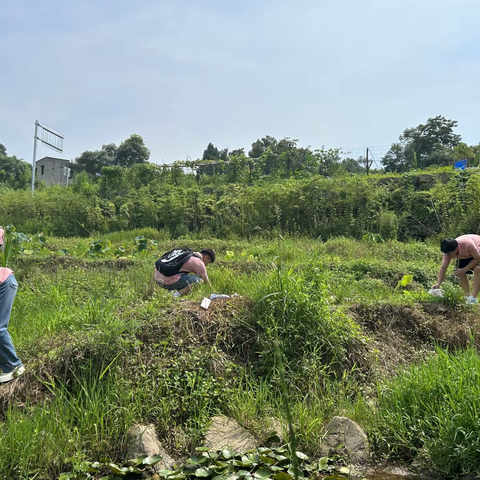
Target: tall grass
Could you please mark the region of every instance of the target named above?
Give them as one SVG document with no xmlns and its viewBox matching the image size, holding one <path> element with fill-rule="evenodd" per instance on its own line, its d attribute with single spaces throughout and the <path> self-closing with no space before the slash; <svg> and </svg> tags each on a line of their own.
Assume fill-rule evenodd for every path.
<svg viewBox="0 0 480 480">
<path fill-rule="evenodd" d="M 329 289 L 323 269 L 313 264 L 303 272 L 295 272 L 292 268 L 284 272 L 280 270 L 269 275 L 270 281 L 264 290 L 258 292 L 260 297 L 253 313 L 260 332 L 260 346 L 263 365 L 268 368 L 275 364 L 275 342 L 277 342 L 287 358 L 286 368 L 296 372 L 313 370 L 322 365 L 328 365 L 341 371 L 345 363 L 347 351 L 361 335 L 359 328 L 341 309 L 332 307 L 334 299 Z"/>
<path fill-rule="evenodd" d="M 12 405 L 7 411 L 4 419 L 0 426 L 0 478 L 17 479 L 37 478 L 42 479 L 56 478 L 70 463 L 79 464 L 87 458 L 99 458 L 107 454 L 118 460 L 122 459 L 120 446 L 127 427 L 133 422 L 124 393 L 116 388 L 115 374 L 102 376 L 96 369 L 88 368 L 82 372 L 82 377 L 68 388 L 64 385 L 53 383 L 49 386 L 51 398 L 35 405 L 28 402 L 21 408 Z"/>
<path fill-rule="evenodd" d="M 474 347 L 467 350 L 453 353 L 438 349 L 436 357 L 423 364 L 410 367 L 395 378 L 385 382 L 378 390 L 377 431 L 377 439 L 384 451 L 390 452 L 403 459 L 412 459 L 418 455 L 424 462 L 426 466 L 446 476 L 455 476 L 468 473 L 480 474 L 480 357 Z"/>
</svg>

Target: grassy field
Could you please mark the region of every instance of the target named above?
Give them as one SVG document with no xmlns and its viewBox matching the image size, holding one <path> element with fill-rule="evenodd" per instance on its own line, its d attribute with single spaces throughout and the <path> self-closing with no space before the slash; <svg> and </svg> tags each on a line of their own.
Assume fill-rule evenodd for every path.
<svg viewBox="0 0 480 480">
<path fill-rule="evenodd" d="M 212 415 L 223 413 L 235 418 L 262 442 L 271 431 L 271 417 L 285 418 L 274 346 L 278 343 L 283 353 L 291 408 L 300 450 L 316 458 L 326 422 L 334 415 L 348 416 L 366 429 L 377 457 L 409 462 L 417 457 L 440 476 L 479 472 L 480 454 L 473 446 L 480 441 L 475 413 L 479 411 L 477 339 L 474 335 L 479 326 L 478 307 L 467 308 L 451 271 L 445 283 L 446 298 L 431 298 L 426 291 L 435 281 L 441 258 L 436 244 L 362 241 L 338 238 L 323 242 L 308 239 L 274 238 L 251 240 L 185 238 L 172 243 L 153 229 L 89 238 L 49 238 L 43 249 L 18 256 L 14 271 L 20 286 L 9 327 L 16 349 L 28 369 L 24 377 L 0 388 L 0 479 L 57 478 L 62 471 L 82 471 L 85 460 L 97 460 L 106 456 L 120 463 L 126 457 L 125 433 L 133 423 L 154 423 L 167 450 L 176 458 L 184 458 L 201 445 L 204 431 Z M 239 294 L 230 300 L 214 301 L 208 311 L 200 310 L 200 300 L 212 292 L 207 284 L 180 300 L 153 284 L 154 260 L 166 250 L 185 243 L 192 248 L 211 247 L 217 251 L 217 261 L 208 268 L 214 293 Z"/>
</svg>

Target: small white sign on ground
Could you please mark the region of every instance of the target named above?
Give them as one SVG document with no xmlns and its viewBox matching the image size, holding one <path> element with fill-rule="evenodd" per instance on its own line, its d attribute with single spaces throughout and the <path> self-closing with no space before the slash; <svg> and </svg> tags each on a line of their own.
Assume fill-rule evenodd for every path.
<svg viewBox="0 0 480 480">
<path fill-rule="evenodd" d="M 211 300 L 209 298 L 205 297 L 204 297 L 201 303 L 201 307 L 206 310 L 208 309 L 211 303 Z"/>
</svg>

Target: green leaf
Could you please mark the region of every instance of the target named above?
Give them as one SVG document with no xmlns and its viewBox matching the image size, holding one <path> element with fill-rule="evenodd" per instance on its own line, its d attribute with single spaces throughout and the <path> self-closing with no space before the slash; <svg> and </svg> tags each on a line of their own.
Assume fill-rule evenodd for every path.
<svg viewBox="0 0 480 480">
<path fill-rule="evenodd" d="M 115 474 L 120 474 L 129 473 L 130 471 L 128 467 L 120 467 L 117 465 L 113 463 L 109 463 L 108 466 Z"/>
<path fill-rule="evenodd" d="M 198 477 L 207 477 L 211 475 L 213 473 L 211 469 L 203 467 L 196 469 L 195 471 L 195 475 Z"/>
<path fill-rule="evenodd" d="M 235 456 L 236 454 L 236 452 L 232 449 L 223 449 L 222 451 L 222 455 L 223 455 L 225 459 L 229 459 Z"/>
<path fill-rule="evenodd" d="M 154 465 L 160 461 L 162 460 L 162 456 L 158 455 L 154 455 L 156 456 L 151 456 L 147 457 L 143 460 L 143 464 L 146 465 L 150 466 Z"/>
<path fill-rule="evenodd" d="M 326 477 L 325 476 L 323 480 L 347 480 L 347 477 L 346 477 L 342 475 L 330 475 Z"/>
<path fill-rule="evenodd" d="M 325 456 L 325 457 L 320 458 L 319 463 L 319 469 L 322 470 L 327 470 L 328 468 L 328 466 L 329 458 Z"/>
<path fill-rule="evenodd" d="M 299 468 L 297 467 L 296 471 L 297 475 L 295 475 L 295 469 L 293 465 L 288 469 L 288 473 L 292 475 L 293 477 L 304 478 L 304 476 L 303 471 Z"/>
<path fill-rule="evenodd" d="M 148 457 L 145 454 L 134 459 L 130 459 L 127 461 L 131 463 L 135 466 L 137 466 L 143 463 L 144 459 Z"/>
<path fill-rule="evenodd" d="M 254 473 L 254 477 L 258 478 L 263 480 L 264 479 L 270 478 L 271 472 L 270 470 L 266 470 L 268 469 L 261 467 L 263 468 L 260 468 L 256 471 Z"/>
<path fill-rule="evenodd" d="M 258 450 L 258 452 L 263 454 L 267 454 L 272 452 L 272 449 L 271 448 L 263 447 L 259 447 Z"/>
<path fill-rule="evenodd" d="M 411 275 L 404 275 L 397 285 L 397 288 L 401 286 L 405 287 L 413 281 L 413 276 Z"/>
<path fill-rule="evenodd" d="M 290 464 L 290 460 L 289 458 L 282 455 L 277 455 L 276 458 L 278 461 L 278 465 L 281 466 L 289 465 Z"/>
<path fill-rule="evenodd" d="M 242 470 L 237 471 L 237 475 L 240 477 L 245 477 L 249 478 L 252 477 L 251 473 L 249 471 L 245 470 L 242 469 Z"/>
<path fill-rule="evenodd" d="M 199 452 L 206 452 L 211 450 L 209 449 L 211 448 L 203 446 L 205 447 L 196 447 L 195 450 Z"/>
<path fill-rule="evenodd" d="M 297 450 L 296 454 L 297 458 L 304 460 L 308 460 L 309 458 L 308 456 L 301 452 L 298 452 Z"/>
<path fill-rule="evenodd" d="M 167 477 L 176 473 L 176 471 L 174 471 L 167 469 L 161 469 L 157 471 L 158 474 L 163 477 Z"/>
<path fill-rule="evenodd" d="M 273 479 L 276 480 L 292 480 L 293 476 L 288 473 L 284 472 L 278 472 L 273 475 Z"/>
<path fill-rule="evenodd" d="M 260 460 L 261 460 L 265 463 L 269 465 L 276 463 L 276 459 L 273 458 L 265 455 L 260 455 Z"/>
</svg>

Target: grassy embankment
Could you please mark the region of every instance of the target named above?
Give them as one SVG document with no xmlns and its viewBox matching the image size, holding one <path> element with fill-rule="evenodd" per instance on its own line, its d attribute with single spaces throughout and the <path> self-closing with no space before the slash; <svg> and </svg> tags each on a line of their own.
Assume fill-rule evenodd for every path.
<svg viewBox="0 0 480 480">
<path fill-rule="evenodd" d="M 151 282 L 154 257 L 174 245 L 152 230 L 108 235 L 113 247 L 96 258 L 88 258 L 89 239 L 49 239 L 46 252 L 20 259 L 15 271 L 20 285 L 10 329 L 17 351 L 29 369 L 27 375 L 0 390 L 0 478 L 53 478 L 63 471 L 82 468 L 82 462 L 107 456 L 120 462 L 125 456 L 125 431 L 135 422 L 153 422 L 168 451 L 180 459 L 202 443 L 202 434 L 212 415 L 222 412 L 235 418 L 263 441 L 272 430 L 271 417 L 284 418 L 273 343 L 278 342 L 284 354 L 291 404 L 300 450 L 316 458 L 326 421 L 338 413 L 354 419 L 367 430 L 377 455 L 391 454 L 405 462 L 418 456 L 439 473 L 452 474 L 477 471 L 480 460 L 473 446 L 479 437 L 475 413 L 480 407 L 476 369 L 479 361 L 470 336 L 477 325 L 478 310 L 460 306 L 461 293 L 449 276 L 446 299 L 430 299 L 426 292 L 434 282 L 440 259 L 435 244 L 371 243 L 340 238 L 327 241 L 281 239 L 245 241 L 214 240 L 207 244 L 218 251 L 218 261 L 208 269 L 216 293 L 239 294 L 241 298 L 215 302 L 207 312 L 199 310 L 200 299 L 212 292 L 204 285 L 180 302 Z M 115 260 L 113 251 L 123 243 L 128 251 L 138 233 L 160 240 L 159 249 Z M 413 361 L 424 362 L 397 377 L 392 375 Z M 186 239 L 175 242 L 201 248 L 205 241 Z M 435 353 L 435 346 L 459 350 L 458 354 Z M 404 275 L 413 275 L 413 282 L 405 287 L 397 285 Z M 68 249 L 68 256 L 58 254 L 59 249 Z"/>
</svg>

